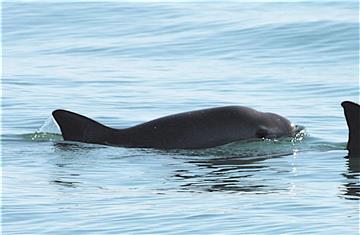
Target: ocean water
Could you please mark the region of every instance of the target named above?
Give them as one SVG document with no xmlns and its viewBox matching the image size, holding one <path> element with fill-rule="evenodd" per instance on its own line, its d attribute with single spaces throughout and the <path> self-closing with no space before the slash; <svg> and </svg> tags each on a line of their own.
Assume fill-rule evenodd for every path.
<svg viewBox="0 0 360 235">
<path fill-rule="evenodd" d="M 358 161 L 348 159 L 346 150 L 347 128 L 340 103 L 344 100 L 359 102 L 359 7 L 356 1 L 340 2 L 257 3 L 237 2 L 214 3 L 208 2 L 191 3 L 67 2 L 7 2 L 2 4 L 2 202 L 2 234 L 359 234 L 360 165 Z M 131 149 L 84 144 L 64 144 L 51 117 L 51 111 L 61 108 L 80 113 L 112 127 L 126 127 L 168 114 L 223 105 L 242 105 L 283 115 L 295 123 L 306 126 L 305 136 L 295 139 L 245 141 L 211 149 L 191 151 L 177 150 Z"/>
</svg>

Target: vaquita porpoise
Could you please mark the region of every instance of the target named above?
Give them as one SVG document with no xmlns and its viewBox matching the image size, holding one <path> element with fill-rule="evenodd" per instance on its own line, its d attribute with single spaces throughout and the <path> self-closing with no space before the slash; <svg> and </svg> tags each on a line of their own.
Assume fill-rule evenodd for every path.
<svg viewBox="0 0 360 235">
<path fill-rule="evenodd" d="M 97 144 L 126 147 L 150 148 L 163 149 L 201 149 L 214 147 L 242 140 L 252 139 L 288 137 L 295 136 L 303 127 L 294 125 L 286 118 L 273 113 L 261 112 L 251 108 L 240 106 L 225 106 L 180 113 L 159 118 L 134 126 L 122 129 L 117 129 L 106 126 L 84 116 L 65 110 L 55 110 L 52 114 L 61 130 L 62 135 L 65 141 L 74 141 Z M 349 101 L 342 102 L 349 130 L 349 139 L 347 147 L 350 153 L 357 154 L 360 152 L 359 133 L 359 117 L 360 105 Z"/>
</svg>

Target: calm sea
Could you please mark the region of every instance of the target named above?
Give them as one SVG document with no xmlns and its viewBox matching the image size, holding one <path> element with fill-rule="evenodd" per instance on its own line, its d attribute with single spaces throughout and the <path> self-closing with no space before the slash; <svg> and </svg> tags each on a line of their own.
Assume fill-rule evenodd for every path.
<svg viewBox="0 0 360 235">
<path fill-rule="evenodd" d="M 346 159 L 347 128 L 340 103 L 344 100 L 359 102 L 359 8 L 357 2 L 246 3 L 242 2 L 212 3 L 174 3 L 58 2 L 49 3 L 39 2 L 6 2 L 2 4 L 2 153 L 2 234 L 359 234 L 360 163 Z M 63 145 L 59 134 L 45 134 L 36 132 L 59 133 L 50 117 L 54 109 L 62 108 L 83 114 L 113 127 L 126 127 L 168 114 L 223 105 L 243 105 L 285 116 L 295 123 L 306 126 L 306 135 L 296 140 L 283 139 L 272 141 L 242 142 L 212 149 L 193 151 L 165 151 L 146 149 L 130 149 L 83 144 Z"/>
</svg>

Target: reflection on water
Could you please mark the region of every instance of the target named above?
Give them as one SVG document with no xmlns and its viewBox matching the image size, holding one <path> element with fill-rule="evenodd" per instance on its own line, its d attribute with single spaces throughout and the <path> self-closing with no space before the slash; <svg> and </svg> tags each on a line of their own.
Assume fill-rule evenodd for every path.
<svg viewBox="0 0 360 235">
<path fill-rule="evenodd" d="M 49 182 L 55 184 L 60 185 L 66 187 L 76 188 L 78 183 L 79 184 L 82 182 L 75 182 L 60 180 L 54 180 Z"/>
<path fill-rule="evenodd" d="M 89 150 L 95 149 L 106 148 L 106 146 L 93 144 L 89 144 L 77 142 L 69 141 L 58 141 L 53 143 L 55 148 L 55 150 L 68 151 L 72 151 L 74 152 L 79 151 L 83 152 Z"/>
<path fill-rule="evenodd" d="M 359 156 L 355 156 L 355 154 L 351 154 L 353 155 L 349 155 L 345 158 L 347 162 L 347 171 L 342 174 L 346 179 L 346 183 L 343 184 L 345 189 L 344 193 L 343 191 L 344 197 L 345 199 L 354 200 L 360 200 L 360 180 L 359 182 L 360 174 L 360 160 Z"/>
<path fill-rule="evenodd" d="M 179 187 L 179 191 L 201 192 L 207 192 L 218 191 L 230 193 L 241 192 L 264 193 L 269 193 L 287 190 L 288 185 L 282 185 L 272 181 L 271 178 L 267 179 L 261 179 L 265 173 L 273 171 L 270 167 L 266 160 L 292 155 L 297 151 L 297 146 L 291 138 L 285 138 L 278 140 L 255 140 L 241 141 L 214 148 L 199 150 L 174 150 L 166 151 L 165 154 L 169 154 L 176 158 L 182 158 L 185 163 L 189 163 L 197 167 L 189 169 L 176 169 L 173 173 L 172 179 L 180 183 Z"/>
<path fill-rule="evenodd" d="M 187 162 L 194 164 L 199 168 L 193 172 L 186 170 L 176 170 L 174 173 L 175 180 L 179 180 L 185 182 L 181 184 L 181 190 L 187 190 L 195 192 L 206 191 L 238 192 L 267 193 L 273 193 L 271 192 L 286 190 L 286 188 L 280 188 L 284 185 L 277 185 L 269 179 L 258 180 L 257 174 L 262 170 L 261 176 L 264 171 L 268 171 L 270 167 L 265 161 L 270 158 L 268 156 L 261 158 L 246 159 L 232 158 L 202 159 L 191 160 Z M 281 157 L 277 155 L 273 157 Z"/>
<path fill-rule="evenodd" d="M 291 189 L 292 182 L 281 177 L 288 177 L 292 175 L 293 168 L 289 165 L 282 165 L 282 161 L 275 165 L 274 160 L 293 156 L 294 159 L 301 152 L 297 146 L 289 145 L 289 140 L 284 139 L 279 145 L 279 142 L 259 141 L 246 141 L 227 145 L 215 148 L 203 150 L 175 150 L 135 149 L 138 154 L 124 157 L 135 157 L 139 155 L 139 151 L 144 157 L 152 158 L 153 154 L 162 155 L 172 158 L 182 160 L 184 166 L 192 165 L 196 167 L 187 168 L 180 165 L 173 170 L 168 180 L 178 184 L 176 191 L 183 192 L 183 191 L 199 193 L 204 192 L 246 193 L 261 194 L 268 194 L 282 192 L 289 192 Z M 74 157 L 74 153 L 78 153 L 79 161 L 84 161 L 86 166 L 90 160 L 85 157 L 92 154 L 92 150 L 107 149 L 108 147 L 104 146 L 80 143 L 60 142 L 54 143 L 55 151 L 64 157 L 53 163 L 60 168 L 65 168 L 71 165 Z M 342 174 L 347 181 L 343 184 L 344 188 L 342 198 L 352 200 L 360 200 L 360 185 L 359 181 L 360 171 L 360 162 L 356 156 L 348 156 L 343 160 L 346 160 L 347 170 Z M 67 187 L 79 187 L 81 182 L 74 180 L 80 175 L 72 172 L 55 178 L 49 183 Z"/>
<path fill-rule="evenodd" d="M 266 194 L 289 191 L 291 187 L 291 182 L 279 180 L 280 174 L 292 174 L 292 169 L 289 165 L 281 166 L 274 166 L 273 159 L 295 156 L 299 153 L 313 149 L 317 146 L 318 150 L 325 151 L 329 149 L 341 148 L 344 144 L 334 144 L 315 141 L 311 139 L 311 143 L 301 140 L 295 141 L 291 138 L 285 138 L 278 140 L 255 140 L 242 141 L 204 150 L 167 150 L 145 149 L 136 149 L 134 150 L 150 157 L 154 154 L 167 156 L 183 160 L 185 164 L 190 164 L 197 167 L 188 169 L 183 168 L 180 166 L 172 172 L 170 180 L 179 183 L 177 191 L 181 192 L 185 191 L 198 193 L 215 191 L 229 193 L 243 193 Z M 56 166 L 61 168 L 65 167 L 69 164 L 66 160 L 67 152 L 70 157 L 70 165 L 74 153 L 84 158 L 94 150 L 104 149 L 108 148 L 107 146 L 70 142 L 58 141 L 54 143 L 55 151 L 59 153 L 65 157 L 56 162 Z M 344 185 L 345 189 L 344 196 L 345 199 L 360 200 L 360 187 L 358 182 L 360 167 L 359 161 L 353 156 L 346 157 L 348 170 L 343 174 L 347 181 Z M 81 182 L 68 180 L 75 174 L 71 174 L 68 179 L 60 178 L 49 181 L 51 183 L 67 187 L 78 187 Z"/>
<path fill-rule="evenodd" d="M 270 179 L 261 179 L 266 172 L 271 172 L 272 170 L 266 160 L 292 155 L 295 151 L 290 139 L 284 139 L 281 141 L 272 141 L 268 140 L 258 141 L 245 141 L 234 143 L 216 148 L 198 151 L 193 151 L 184 158 L 185 162 L 193 164 L 197 166 L 194 170 L 175 170 L 173 178 L 181 183 L 180 187 L 182 192 L 185 190 L 195 192 L 210 191 L 219 191 L 231 193 L 238 192 L 267 193 L 278 191 L 286 190 L 287 186 L 277 184 Z M 185 154 L 187 151 L 178 151 L 177 154 Z"/>
<path fill-rule="evenodd" d="M 231 193 L 240 192 L 246 193 L 250 192 L 255 194 L 266 193 L 266 194 L 283 191 L 288 191 L 289 185 L 284 182 L 278 182 L 272 175 L 279 173 L 276 171 L 291 172 L 286 168 L 280 170 L 271 166 L 272 164 L 268 160 L 292 155 L 296 153 L 298 148 L 294 143 L 291 138 L 286 138 L 279 140 L 245 141 L 207 150 L 200 152 L 197 158 L 192 158 L 186 161 L 195 165 L 201 170 L 195 170 L 194 172 L 180 171 L 175 172 L 174 177 L 185 181 L 181 186 L 181 190 L 198 191 L 219 191 Z"/>
<path fill-rule="evenodd" d="M 162 155 L 171 157 L 175 159 L 180 159 L 186 164 L 190 164 L 197 167 L 188 169 L 183 168 L 180 166 L 172 172 L 170 180 L 178 183 L 177 191 L 197 192 L 197 193 L 214 191 L 230 193 L 243 193 L 266 194 L 289 191 L 291 187 L 291 182 L 284 180 L 280 180 L 281 176 L 277 175 L 286 174 L 291 175 L 293 170 L 289 165 L 283 166 L 274 166 L 273 160 L 278 158 L 293 157 L 300 153 L 315 150 L 324 152 L 334 150 L 339 150 L 345 148 L 345 143 L 328 143 L 315 138 L 311 138 L 305 134 L 298 138 L 285 138 L 273 140 L 266 139 L 260 140 L 251 140 L 241 141 L 213 148 L 200 150 L 167 150 L 145 149 L 132 149 L 137 153 L 134 155 L 130 154 L 122 157 L 134 157 L 139 155 Z M 80 143 L 76 142 L 62 141 L 60 135 L 52 133 L 36 133 L 7 138 L 14 139 L 22 139 L 26 141 L 34 141 L 34 135 L 36 141 L 53 141 L 54 151 L 64 157 L 54 164 L 58 167 L 63 168 L 70 164 L 74 154 L 81 158 L 86 159 L 86 155 L 91 155 L 93 150 L 107 149 L 111 147 L 101 145 Z M 347 162 L 347 171 L 342 174 L 346 179 L 344 185 L 343 199 L 360 200 L 360 185 L 359 180 L 360 162 L 358 156 L 349 156 L 345 158 Z M 50 180 L 50 184 L 55 184 L 66 187 L 78 187 L 82 183 L 71 179 L 74 177 L 59 177 L 54 179 Z M 114 148 L 123 151 L 125 148 Z"/>
</svg>

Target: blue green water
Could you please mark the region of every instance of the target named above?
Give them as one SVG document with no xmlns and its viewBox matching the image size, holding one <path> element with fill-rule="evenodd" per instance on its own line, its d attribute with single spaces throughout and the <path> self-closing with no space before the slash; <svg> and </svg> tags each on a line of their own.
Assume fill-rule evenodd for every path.
<svg viewBox="0 0 360 235">
<path fill-rule="evenodd" d="M 358 2 L 247 3 L 243 2 L 211 3 L 168 3 L 64 2 L 44 3 L 4 2 L 2 6 L 2 166 L 2 234 L 282 234 L 359 234 L 360 165 L 358 161 L 349 161 L 346 157 L 347 128 L 340 103 L 344 100 L 359 101 L 359 35 Z M 193 151 L 165 151 L 146 149 L 130 149 L 82 144 L 64 145 L 57 134 L 35 134 L 36 130 L 58 133 L 50 117 L 52 111 L 59 108 L 68 109 L 88 116 L 113 127 L 126 127 L 168 114 L 223 105 L 242 105 L 283 115 L 295 123 L 306 126 L 306 136 L 295 140 L 283 139 L 273 141 L 241 142 L 213 149 Z"/>
</svg>

